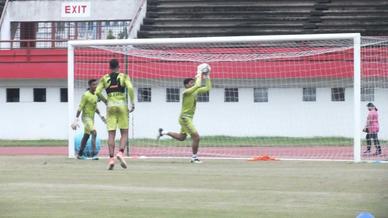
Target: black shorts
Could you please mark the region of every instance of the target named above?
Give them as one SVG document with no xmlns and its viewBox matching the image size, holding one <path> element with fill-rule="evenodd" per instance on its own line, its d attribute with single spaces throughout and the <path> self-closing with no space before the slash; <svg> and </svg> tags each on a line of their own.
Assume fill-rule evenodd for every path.
<svg viewBox="0 0 388 218">
<path fill-rule="evenodd" d="M 377 140 L 378 138 L 378 134 L 376 133 L 367 133 L 366 138 L 367 140 L 374 139 L 372 140 Z"/>
</svg>

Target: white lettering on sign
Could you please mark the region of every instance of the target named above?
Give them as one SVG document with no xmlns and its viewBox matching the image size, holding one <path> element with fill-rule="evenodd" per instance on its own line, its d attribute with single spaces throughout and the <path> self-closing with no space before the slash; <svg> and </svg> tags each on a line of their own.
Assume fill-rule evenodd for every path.
<svg viewBox="0 0 388 218">
<path fill-rule="evenodd" d="M 89 17 L 90 15 L 90 2 L 64 2 L 63 4 L 62 2 L 61 13 L 62 17 Z"/>
</svg>

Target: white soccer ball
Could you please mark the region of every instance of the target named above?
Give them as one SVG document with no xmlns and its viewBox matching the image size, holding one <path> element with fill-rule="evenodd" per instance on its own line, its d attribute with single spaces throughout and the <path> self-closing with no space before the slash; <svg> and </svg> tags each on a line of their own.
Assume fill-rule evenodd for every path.
<svg viewBox="0 0 388 218">
<path fill-rule="evenodd" d="M 203 63 L 199 65 L 198 65 L 197 69 L 199 73 L 200 72 L 205 75 L 210 74 L 211 69 L 210 65 L 206 63 Z"/>
</svg>

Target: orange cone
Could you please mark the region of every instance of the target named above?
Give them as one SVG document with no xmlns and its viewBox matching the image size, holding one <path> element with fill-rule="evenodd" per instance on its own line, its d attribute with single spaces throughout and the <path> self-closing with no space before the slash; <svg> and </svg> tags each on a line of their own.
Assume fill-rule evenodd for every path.
<svg viewBox="0 0 388 218">
<path fill-rule="evenodd" d="M 260 155 L 262 156 L 257 156 L 251 157 L 253 158 L 248 161 L 270 161 L 275 160 L 277 159 L 268 155 Z"/>
</svg>

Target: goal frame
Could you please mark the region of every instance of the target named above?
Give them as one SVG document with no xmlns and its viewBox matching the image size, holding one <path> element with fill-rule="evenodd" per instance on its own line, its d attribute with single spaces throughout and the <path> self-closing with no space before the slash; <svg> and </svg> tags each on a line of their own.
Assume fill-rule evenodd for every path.
<svg viewBox="0 0 388 218">
<path fill-rule="evenodd" d="M 101 40 L 74 40 L 68 41 L 67 49 L 68 57 L 68 112 L 68 122 L 69 126 L 68 135 L 68 158 L 75 158 L 74 143 L 74 132 L 70 127 L 75 115 L 74 88 L 74 48 L 91 46 L 128 45 L 175 44 L 203 43 L 252 42 L 261 42 L 265 41 L 270 42 L 293 41 L 300 41 L 305 40 L 309 41 L 318 40 L 326 40 L 347 39 L 353 41 L 353 73 L 354 71 L 353 80 L 353 116 L 354 121 L 353 132 L 353 162 L 361 162 L 361 88 L 361 37 L 360 33 L 337 33 L 333 34 L 312 34 L 290 35 L 276 35 L 254 36 L 211 37 L 176 38 L 133 39 Z"/>
</svg>

